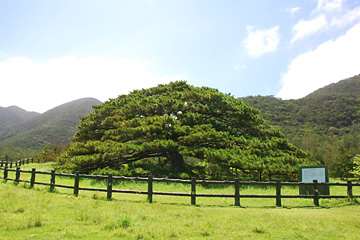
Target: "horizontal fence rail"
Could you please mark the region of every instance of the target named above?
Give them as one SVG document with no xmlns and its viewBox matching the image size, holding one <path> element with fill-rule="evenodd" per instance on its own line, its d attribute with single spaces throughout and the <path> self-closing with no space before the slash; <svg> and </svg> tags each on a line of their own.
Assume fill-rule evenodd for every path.
<svg viewBox="0 0 360 240">
<path fill-rule="evenodd" d="M 276 206 L 281 207 L 282 205 L 281 200 L 284 198 L 312 198 L 315 206 L 319 206 L 319 199 L 338 198 L 349 198 L 351 199 L 360 197 L 353 195 L 353 186 L 360 186 L 360 183 L 354 183 L 350 181 L 346 183 L 318 183 L 315 179 L 312 183 L 296 182 L 281 182 L 280 180 L 267 182 L 247 181 L 239 181 L 239 179 L 222 181 L 208 180 L 198 180 L 194 178 L 190 180 L 178 179 L 174 179 L 146 177 L 130 177 L 106 175 L 93 175 L 74 173 L 76 174 L 57 173 L 53 170 L 50 172 L 42 171 L 38 171 L 34 168 L 31 170 L 21 170 L 18 164 L 16 168 L 9 168 L 5 165 L 0 167 L 0 178 L 12 181 L 16 183 L 22 182 L 29 183 L 31 189 L 36 184 L 50 186 L 50 191 L 54 191 L 54 187 L 73 189 L 75 197 L 79 195 L 79 191 L 99 191 L 107 193 L 107 199 L 111 199 L 113 193 L 145 194 L 150 204 L 153 200 L 153 195 L 183 196 L 190 197 L 191 201 L 191 205 L 196 205 L 196 197 L 217 197 L 234 198 L 234 206 L 240 206 L 240 198 L 276 198 Z M 235 189 L 234 194 L 212 194 L 196 193 L 196 184 L 233 185 Z M 179 183 L 191 185 L 190 193 L 168 192 L 159 192 L 153 190 L 153 182 Z M 274 195 L 262 195 L 240 194 L 240 186 L 276 186 L 276 191 Z M 113 182 L 118 180 L 147 182 L 148 187 L 147 191 L 114 189 Z M 307 195 L 281 195 L 281 186 L 307 186 L 313 186 L 313 194 Z M 342 186 L 347 187 L 347 195 L 323 195 L 319 194 L 319 186 Z M 103 180 L 107 181 L 107 188 L 92 188 L 80 186 L 80 178 Z M 56 176 L 69 177 L 74 178 L 74 185 L 62 185 L 55 182 Z M 36 174 L 41 174 L 50 175 L 50 182 L 36 182 Z M 31 173 L 30 179 L 20 179 L 21 173 Z M 25 164 L 18 161 L 25 161 L 26 163 L 40 161 L 39 159 L 25 159 L 17 161 L 21 164 Z M 15 172 L 15 178 L 8 178 L 8 172 Z"/>
</svg>

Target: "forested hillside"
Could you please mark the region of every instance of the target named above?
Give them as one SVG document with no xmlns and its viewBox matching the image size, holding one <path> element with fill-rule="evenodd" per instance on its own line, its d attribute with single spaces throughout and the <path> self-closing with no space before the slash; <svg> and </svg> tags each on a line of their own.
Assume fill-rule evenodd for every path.
<svg viewBox="0 0 360 240">
<path fill-rule="evenodd" d="M 67 144 L 76 131 L 76 127 L 80 122 L 80 117 L 87 115 L 93 110 L 91 106 L 100 104 L 101 102 L 93 98 L 84 98 L 67 103 L 54 108 L 27 121 L 12 126 L 0 131 L 0 150 L 14 151 L 16 150 L 28 152 L 39 150 L 45 147 L 51 147 L 55 144 Z"/>
<path fill-rule="evenodd" d="M 15 125 L 18 124 L 25 122 L 41 114 L 39 113 L 33 112 L 29 112 L 25 110 L 15 106 L 11 106 L 9 107 L 0 107 L 0 131 Z"/>
<path fill-rule="evenodd" d="M 243 101 L 260 110 L 263 117 L 272 124 L 280 128 L 286 135 L 289 140 L 297 146 L 304 150 L 310 151 L 316 158 L 333 168 L 333 173 L 338 172 L 337 174 L 344 175 L 346 171 L 342 169 L 351 168 L 350 160 L 355 154 L 360 152 L 360 75 L 358 75 L 327 86 L 316 91 L 301 99 L 295 100 L 283 100 L 270 96 L 259 96 L 242 98 Z"/>
</svg>

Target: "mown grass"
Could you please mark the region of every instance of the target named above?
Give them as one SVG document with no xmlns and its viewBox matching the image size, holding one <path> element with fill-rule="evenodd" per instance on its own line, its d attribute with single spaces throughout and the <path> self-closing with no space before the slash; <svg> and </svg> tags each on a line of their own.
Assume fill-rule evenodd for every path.
<svg viewBox="0 0 360 240">
<path fill-rule="evenodd" d="M 55 193 L 50 193 L 47 186 L 36 185 L 35 189 L 28 189 L 29 185 L 22 183 L 16 186 L 10 180 L 6 183 L 1 180 L 0 185 L 0 239 L 357 239 L 360 234 L 360 207 L 356 202 L 343 199 L 320 200 L 320 207 L 315 207 L 311 199 L 283 199 L 283 208 L 275 207 L 275 199 L 241 199 L 241 207 L 235 207 L 233 198 L 197 198 L 197 206 L 190 206 L 190 197 L 160 196 L 155 194 L 153 204 L 147 203 L 146 195 L 130 194 L 113 194 L 112 201 L 106 200 L 106 192 L 96 192 L 80 191 L 78 198 L 73 196 L 71 189 L 56 188 Z M 154 191 L 190 192 L 190 186 L 181 184 L 154 183 Z M 197 186 L 197 192 L 208 193 L 233 193 L 233 186 L 223 187 Z M 147 190 L 147 183 L 131 182 L 115 183 L 114 189 L 126 189 Z M 275 188 L 246 187 L 241 189 L 241 194 L 275 194 Z M 106 183 L 81 179 L 80 186 L 106 187 Z M 283 194 L 298 194 L 298 188 L 285 187 L 281 190 Z M 346 194 L 346 187 L 331 188 L 331 194 Z M 56 178 L 57 183 L 72 185 L 74 179 L 64 178 Z M 46 165 L 23 166 L 29 168 L 35 167 L 43 170 L 51 170 L 51 165 Z M 49 176 L 39 174 L 36 181 L 49 182 Z M 25 173 L 21 178 L 26 178 Z"/>
</svg>

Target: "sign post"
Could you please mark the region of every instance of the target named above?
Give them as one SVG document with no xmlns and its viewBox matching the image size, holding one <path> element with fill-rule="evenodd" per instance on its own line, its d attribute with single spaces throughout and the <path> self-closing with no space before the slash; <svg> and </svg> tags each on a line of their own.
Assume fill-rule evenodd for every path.
<svg viewBox="0 0 360 240">
<path fill-rule="evenodd" d="M 329 182 L 328 167 L 329 166 L 305 166 L 303 167 L 299 167 L 299 180 L 300 182 L 311 183 L 315 180 L 319 183 L 325 182 Z M 313 195 L 314 193 L 313 186 L 307 185 L 300 185 L 299 188 L 299 194 L 302 195 Z M 320 185 L 318 189 L 319 189 L 319 194 L 322 195 L 330 195 L 330 193 L 329 186 L 325 185 Z"/>
</svg>

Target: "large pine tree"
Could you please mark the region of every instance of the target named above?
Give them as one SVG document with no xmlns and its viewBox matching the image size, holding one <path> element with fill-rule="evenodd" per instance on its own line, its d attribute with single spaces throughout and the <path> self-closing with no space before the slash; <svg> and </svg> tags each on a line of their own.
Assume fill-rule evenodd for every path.
<svg viewBox="0 0 360 240">
<path fill-rule="evenodd" d="M 147 161 L 157 165 L 169 166 L 167 172 L 162 172 L 162 175 L 172 176 L 176 173 L 185 173 L 210 177 L 219 176 L 219 169 L 223 170 L 236 169 L 243 173 L 256 174 L 261 176 L 285 175 L 292 176 L 297 173 L 298 165 L 307 162 L 307 155 L 289 143 L 279 131 L 271 127 L 259 116 L 259 112 L 245 104 L 240 100 L 211 88 L 203 87 L 194 87 L 183 81 L 180 81 L 148 89 L 136 90 L 127 95 L 123 95 L 94 107 L 94 112 L 83 118 L 73 139 L 73 143 L 68 150 L 59 160 L 60 169 L 89 173 L 99 169 L 110 169 L 119 170 L 137 163 Z M 183 160 L 185 156 L 192 159 L 197 159 L 196 163 L 189 164 Z M 158 171 L 150 174 L 160 175 Z M 217 166 L 214 171 L 210 166 Z"/>
</svg>

